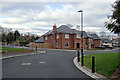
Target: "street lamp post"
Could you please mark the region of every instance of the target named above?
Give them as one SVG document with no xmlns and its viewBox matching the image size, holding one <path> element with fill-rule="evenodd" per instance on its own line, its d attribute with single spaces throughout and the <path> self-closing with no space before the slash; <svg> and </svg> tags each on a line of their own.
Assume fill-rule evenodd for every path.
<svg viewBox="0 0 120 80">
<path fill-rule="evenodd" d="M 81 57 L 82 61 L 81 59 L 81 65 L 84 66 L 84 62 L 83 53 L 83 10 L 79 10 L 78 12 L 81 12 Z"/>
</svg>

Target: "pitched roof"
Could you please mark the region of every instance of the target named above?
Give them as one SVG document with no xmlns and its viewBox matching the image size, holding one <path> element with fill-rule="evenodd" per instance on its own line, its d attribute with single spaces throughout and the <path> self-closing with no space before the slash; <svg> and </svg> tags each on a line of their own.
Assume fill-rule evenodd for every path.
<svg viewBox="0 0 120 80">
<path fill-rule="evenodd" d="M 72 29 L 66 25 L 61 25 L 60 27 L 56 29 L 56 33 L 61 33 L 74 34 L 81 34 L 81 31 L 75 30 L 77 29 Z M 53 34 L 53 30 L 51 30 L 49 31 L 42 36 L 50 36 L 48 35 Z M 88 37 L 92 37 L 84 31 L 83 32 L 83 37 L 87 38 Z"/>
<path fill-rule="evenodd" d="M 112 42 L 115 43 L 120 43 L 120 38 L 115 38 L 117 39 L 113 39 Z"/>
<path fill-rule="evenodd" d="M 46 33 L 41 36 L 50 36 L 48 35 L 53 34 L 53 30 L 51 30 Z"/>
<path fill-rule="evenodd" d="M 42 36 L 36 40 L 35 43 L 42 42 L 40 43 L 44 42 L 44 37 Z"/>
<path fill-rule="evenodd" d="M 108 40 L 110 39 L 104 38 L 102 40 L 103 43 L 110 43 L 112 41 Z"/>
<path fill-rule="evenodd" d="M 83 32 L 83 37 L 86 38 L 92 38 L 89 34 L 84 31 Z M 81 30 L 80 33 L 81 35 Z"/>
<path fill-rule="evenodd" d="M 65 25 L 61 25 L 60 27 L 56 29 L 56 35 L 57 33 L 61 33 L 74 34 L 81 34 L 81 31 L 79 31 L 75 29 L 71 29 L 69 26 Z M 83 32 L 83 37 L 86 38 L 101 39 L 96 35 L 98 34 L 89 34 L 84 31 Z M 44 39 L 42 38 L 40 38 L 44 36 L 48 36 L 52 34 L 53 34 L 53 30 L 51 30 L 41 36 L 39 39 L 34 42 L 44 42 Z"/>
<path fill-rule="evenodd" d="M 97 34 L 93 33 L 94 34 L 88 34 L 95 40 L 100 40 L 99 36 Z"/>
<path fill-rule="evenodd" d="M 66 25 L 62 25 L 58 28 L 57 29 L 56 33 L 64 33 L 73 34 L 73 32 L 71 28 Z"/>
</svg>

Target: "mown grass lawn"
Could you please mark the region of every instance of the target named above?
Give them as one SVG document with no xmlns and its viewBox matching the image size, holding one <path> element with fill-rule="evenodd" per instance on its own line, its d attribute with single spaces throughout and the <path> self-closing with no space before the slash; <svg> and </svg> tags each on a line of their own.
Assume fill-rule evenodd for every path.
<svg viewBox="0 0 120 80">
<path fill-rule="evenodd" d="M 28 49 L 18 48 L 12 48 L 6 47 L 2 47 L 2 49 L 0 50 L 9 52 L 18 51 L 24 51 Z"/>
<path fill-rule="evenodd" d="M 95 56 L 95 68 L 96 72 L 105 76 L 108 77 L 118 68 L 118 56 L 120 56 L 120 53 L 102 53 L 100 54 L 93 54 L 84 56 L 84 58 L 85 66 L 91 69 L 92 68 L 91 64 L 92 66 L 92 56 Z"/>
</svg>

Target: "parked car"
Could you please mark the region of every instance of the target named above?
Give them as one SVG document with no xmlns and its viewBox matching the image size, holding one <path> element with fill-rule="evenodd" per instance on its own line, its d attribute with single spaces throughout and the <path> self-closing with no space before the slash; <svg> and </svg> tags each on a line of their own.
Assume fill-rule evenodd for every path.
<svg viewBox="0 0 120 80">
<path fill-rule="evenodd" d="M 29 44 L 26 44 L 25 47 L 29 47 Z"/>
<path fill-rule="evenodd" d="M 108 45 L 103 46 L 107 49 L 113 49 L 113 47 Z"/>
<path fill-rule="evenodd" d="M 100 49 L 104 50 L 105 48 L 105 46 L 99 46 L 94 48 L 99 49 Z"/>
</svg>

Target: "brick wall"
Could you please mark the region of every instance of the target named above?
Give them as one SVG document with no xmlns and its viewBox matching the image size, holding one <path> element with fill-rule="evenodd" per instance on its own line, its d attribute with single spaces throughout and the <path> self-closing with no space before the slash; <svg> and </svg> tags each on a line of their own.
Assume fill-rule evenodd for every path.
<svg viewBox="0 0 120 80">
<path fill-rule="evenodd" d="M 57 34 L 53 34 L 49 35 L 47 38 L 47 39 L 46 41 L 44 36 L 44 42 L 48 44 L 51 44 L 51 48 L 58 49 L 76 49 L 77 47 L 77 43 L 79 43 L 79 48 L 81 48 L 81 38 L 76 38 L 76 34 L 69 34 L 69 39 L 65 39 L 65 33 L 59 33 L 59 39 L 57 39 Z M 100 46 L 101 42 L 100 44 L 100 40 L 93 40 L 92 37 L 90 41 L 89 38 L 83 38 L 83 48 L 86 49 L 91 49 L 92 47 L 93 42 L 94 44 L 94 48 L 98 46 Z M 65 47 L 65 42 L 69 42 L 69 47 Z M 59 47 L 57 47 L 57 42 L 59 42 Z M 53 39 L 51 38 L 52 36 L 53 35 Z"/>
<path fill-rule="evenodd" d="M 94 46 L 94 48 L 100 46 L 101 44 L 101 40 L 93 40 Z"/>
<path fill-rule="evenodd" d="M 33 47 L 36 48 L 34 47 L 41 48 L 52 48 L 52 44 L 50 43 L 38 43 L 30 42 L 29 46 L 33 48 Z"/>
</svg>

